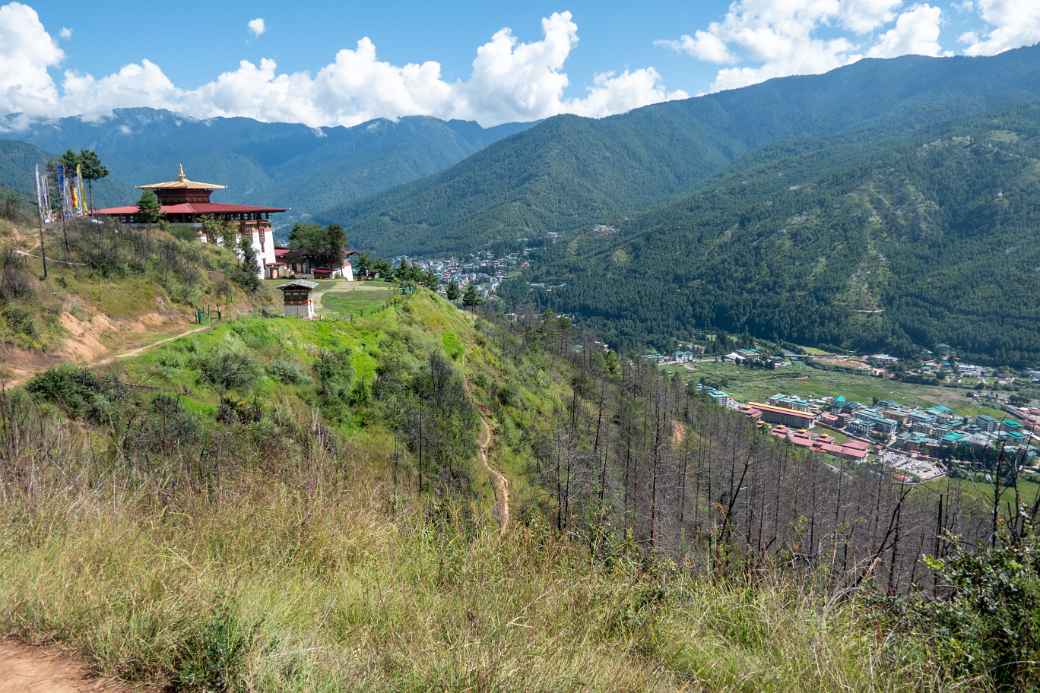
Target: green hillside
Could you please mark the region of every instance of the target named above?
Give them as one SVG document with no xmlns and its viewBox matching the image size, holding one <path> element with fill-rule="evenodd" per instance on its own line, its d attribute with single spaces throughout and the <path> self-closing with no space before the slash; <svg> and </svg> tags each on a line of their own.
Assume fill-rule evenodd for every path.
<svg viewBox="0 0 1040 693">
<path fill-rule="evenodd" d="M 967 358 L 1022 364 L 1040 361 L 1040 313 L 1034 297 L 1039 287 L 1040 250 L 1035 242 L 1040 215 L 1040 109 L 1031 106 L 1008 114 L 932 128 L 911 137 L 882 138 L 875 133 L 776 147 L 683 200 L 623 223 L 617 237 L 603 239 L 591 236 L 551 248 L 535 278 L 567 285 L 542 299 L 560 310 L 578 315 L 622 343 L 664 343 L 700 325 L 808 344 L 908 353 L 914 345 L 951 344 Z"/>
<path fill-rule="evenodd" d="M 1034 46 L 987 59 L 906 57 L 893 60 L 865 60 L 823 75 L 778 79 L 747 88 L 686 100 L 657 104 L 599 121 L 561 115 L 491 146 L 442 173 L 362 201 L 333 208 L 321 216 L 350 224 L 354 242 L 383 254 L 429 254 L 480 248 L 497 242 L 544 238 L 547 233 L 581 231 L 642 211 L 717 175 L 742 157 L 772 143 L 832 136 L 870 128 L 897 134 L 942 122 L 1036 100 L 1040 83 L 1040 48 Z"/>
<path fill-rule="evenodd" d="M 179 239 L 157 229 L 129 232 L 115 225 L 71 222 L 63 230 L 60 224 L 50 224 L 42 235 L 45 253 L 40 250 L 41 235 L 34 209 L 27 204 L 16 205 L 10 219 L 0 192 L 0 349 L 4 350 L 0 381 L 20 383 L 41 369 L 59 363 L 96 361 L 186 330 L 200 328 L 194 324 L 196 309 L 221 309 L 226 316 L 248 313 L 271 304 L 272 297 L 266 290 L 253 293 L 242 288 L 239 263 L 234 254 L 219 247 Z M 43 276 L 44 254 L 47 260 L 47 275 Z"/>
</svg>

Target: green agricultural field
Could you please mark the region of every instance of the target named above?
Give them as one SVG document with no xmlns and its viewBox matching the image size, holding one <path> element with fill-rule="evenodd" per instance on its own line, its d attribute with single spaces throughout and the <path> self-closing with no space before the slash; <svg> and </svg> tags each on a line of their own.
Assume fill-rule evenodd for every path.
<svg viewBox="0 0 1040 693">
<path fill-rule="evenodd" d="M 947 483 L 953 488 L 959 487 L 964 496 L 966 502 L 973 502 L 985 507 L 991 507 L 993 496 L 993 485 L 989 482 L 966 479 L 944 477 L 926 482 L 924 486 L 936 492 L 946 493 Z M 1033 481 L 1023 481 L 1019 481 L 1019 489 L 1020 501 L 1028 506 L 1033 504 L 1040 493 L 1040 484 Z M 1002 492 L 1001 503 L 1001 511 L 1006 512 L 1007 503 L 1014 501 L 1014 490 L 1006 489 Z"/>
<path fill-rule="evenodd" d="M 999 410 L 979 404 L 967 397 L 967 391 L 951 388 L 910 384 L 863 375 L 818 369 L 796 362 L 789 367 L 773 370 L 748 369 L 730 364 L 705 361 L 682 366 L 668 366 L 669 372 L 678 372 L 696 382 L 702 379 L 723 388 L 740 401 L 762 401 L 777 393 L 793 394 L 804 397 L 843 395 L 850 400 L 869 403 L 876 399 L 887 399 L 913 406 L 932 406 L 942 403 L 961 415 L 970 416 L 979 414 L 1004 415 Z"/>
</svg>

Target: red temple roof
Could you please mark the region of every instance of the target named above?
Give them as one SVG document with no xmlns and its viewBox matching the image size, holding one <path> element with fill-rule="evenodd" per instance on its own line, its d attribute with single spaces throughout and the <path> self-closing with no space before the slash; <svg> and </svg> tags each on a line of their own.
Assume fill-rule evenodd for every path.
<svg viewBox="0 0 1040 693">
<path fill-rule="evenodd" d="M 197 215 L 227 213 L 272 213 L 285 212 L 285 208 L 235 204 L 207 203 L 183 203 L 174 205 L 162 205 L 160 209 L 164 215 Z M 112 216 L 133 215 L 138 213 L 139 209 L 136 205 L 97 209 L 92 214 L 102 216 Z"/>
</svg>

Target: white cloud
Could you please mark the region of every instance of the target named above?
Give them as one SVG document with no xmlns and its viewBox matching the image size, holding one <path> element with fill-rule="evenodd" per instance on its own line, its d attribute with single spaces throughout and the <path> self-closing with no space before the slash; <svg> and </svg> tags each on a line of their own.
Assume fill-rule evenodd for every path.
<svg viewBox="0 0 1040 693">
<path fill-rule="evenodd" d="M 72 38 L 73 32 L 69 27 L 62 27 L 59 32 L 59 36 L 64 40 L 68 40 Z"/>
<path fill-rule="evenodd" d="M 222 73 L 214 80 L 195 90 L 183 93 L 180 104 L 170 108 L 196 117 L 241 116 L 270 121 L 315 123 L 320 120 L 321 114 L 313 108 L 311 95 L 312 79 L 305 73 L 277 75 L 277 63 L 264 57 L 259 65 L 243 60 L 236 71 Z"/>
<path fill-rule="evenodd" d="M 584 116 L 599 117 L 631 110 L 652 103 L 671 100 L 688 98 L 688 94 L 681 90 L 669 91 L 662 85 L 660 76 L 653 67 L 619 73 L 602 73 L 596 75 L 585 97 L 568 103 L 567 110 Z"/>
<path fill-rule="evenodd" d="M 1040 41 L 1040 3 L 1035 0 L 976 0 L 974 4 L 978 13 L 988 26 L 986 30 L 981 32 L 967 32 L 960 37 L 961 42 L 969 44 L 964 53 L 975 56 L 992 55 L 1011 49 L 1034 44 Z"/>
<path fill-rule="evenodd" d="M 838 9 L 838 19 L 841 25 L 858 34 L 864 34 L 872 31 L 890 22 L 896 18 L 897 10 L 903 5 L 903 0 L 842 0 Z"/>
<path fill-rule="evenodd" d="M 818 74 L 857 61 L 866 55 L 887 57 L 909 53 L 941 55 L 940 32 L 942 13 L 937 6 L 922 4 L 906 9 L 904 0 L 734 0 L 723 17 L 704 28 L 674 40 L 657 41 L 658 45 L 682 52 L 703 61 L 725 66 L 717 70 L 710 91 L 738 88 L 776 77 L 799 74 Z"/>
<path fill-rule="evenodd" d="M 47 69 L 59 64 L 64 57 L 63 52 L 44 28 L 35 10 L 24 4 L 14 2 L 0 7 L 0 104 L 1 110 L 12 113 L 19 112 L 31 116 L 43 116 L 53 114 L 59 103 L 59 94 Z"/>
<path fill-rule="evenodd" d="M 562 98 L 570 80 L 562 69 L 571 51 L 578 43 L 577 27 L 570 12 L 561 12 L 542 19 L 543 40 L 526 43 L 519 41 L 508 27 L 496 32 L 488 42 L 478 47 L 470 79 L 459 86 L 459 93 L 465 102 L 460 105 L 461 110 L 481 114 L 499 122 L 536 119 L 565 110 Z"/>
<path fill-rule="evenodd" d="M 265 33 L 266 29 L 265 19 L 261 18 L 255 18 L 250 20 L 247 24 L 248 29 L 253 33 L 255 37 L 259 37 Z"/>
<path fill-rule="evenodd" d="M 66 69 L 60 94 L 47 70 L 61 63 L 63 55 L 29 6 L 13 4 L 0 7 L 0 67 L 12 66 L 0 72 L 0 112 L 22 110 L 36 118 L 79 114 L 90 120 L 107 116 L 113 108 L 135 106 L 165 108 L 196 117 L 245 116 L 267 121 L 298 122 L 312 126 L 351 125 L 375 118 L 420 115 L 477 120 L 485 125 L 541 118 L 565 112 L 599 117 L 662 100 L 687 97 L 685 92 L 666 89 L 660 74 L 652 67 L 597 74 L 583 96 L 567 98 L 569 80 L 564 65 L 578 42 L 578 28 L 570 12 L 558 12 L 542 20 L 542 38 L 524 43 L 508 28 L 501 29 L 477 49 L 468 79 L 446 81 L 437 61 L 396 65 L 379 57 L 373 40 L 363 36 L 354 47 L 338 50 L 332 62 L 315 72 L 280 73 L 275 60 L 246 61 L 195 89 L 177 88 L 158 65 L 146 59 L 101 77 Z M 248 24 L 257 37 L 265 30 L 262 18 Z M 17 40 L 4 42 L 7 35 Z"/>
<path fill-rule="evenodd" d="M 826 27 L 842 26 L 857 32 L 868 31 L 882 23 L 903 0 L 738 0 L 731 4 L 724 18 L 693 34 L 681 37 L 677 43 L 680 49 L 696 58 L 718 63 L 746 63 L 738 66 L 719 69 L 711 86 L 712 90 L 733 89 L 784 75 L 821 73 L 860 58 L 854 51 L 857 46 L 844 36 L 821 37 L 817 32 Z"/>
<path fill-rule="evenodd" d="M 697 59 L 718 64 L 728 64 L 736 61 L 735 56 L 730 51 L 727 45 L 718 35 L 698 29 L 693 36 L 684 33 L 679 40 L 667 40 L 655 41 L 656 45 L 670 48 L 675 51 L 684 53 Z"/>
<path fill-rule="evenodd" d="M 63 114 L 81 115 L 88 120 L 101 118 L 110 114 L 113 108 L 139 106 L 149 106 L 159 108 L 177 108 L 182 94 L 171 82 L 157 65 L 148 60 L 137 63 L 128 64 L 117 72 L 98 79 L 88 74 L 81 74 L 69 69 L 64 73 L 62 107 Z"/>
<path fill-rule="evenodd" d="M 868 57 L 889 58 L 907 54 L 938 56 L 943 54 L 939 41 L 942 13 L 940 8 L 925 4 L 917 6 L 901 14 L 898 18 L 893 28 L 883 34 L 877 44 L 867 52 Z"/>
</svg>

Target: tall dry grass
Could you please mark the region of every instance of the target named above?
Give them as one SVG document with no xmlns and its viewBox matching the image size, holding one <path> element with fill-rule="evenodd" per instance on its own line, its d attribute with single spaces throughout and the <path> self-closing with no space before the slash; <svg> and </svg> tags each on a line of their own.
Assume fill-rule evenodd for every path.
<svg viewBox="0 0 1040 693">
<path fill-rule="evenodd" d="M 105 674 L 189 690 L 388 690 L 441 688 L 491 690 L 645 690 L 649 689 L 858 690 L 936 687 L 926 661 L 913 644 L 880 638 L 855 604 L 830 605 L 782 581 L 760 584 L 709 580 L 669 566 L 645 567 L 635 554 L 616 549 L 609 561 L 591 560 L 586 551 L 537 522 L 515 528 L 501 539 L 485 513 L 445 499 L 420 498 L 393 488 L 383 453 L 366 446 L 260 456 L 246 444 L 221 453 L 187 449 L 161 459 L 126 459 L 104 438 L 43 414 L 23 417 L 4 426 L 0 454 L 0 632 L 30 641 L 60 642 L 77 650 Z"/>
</svg>

